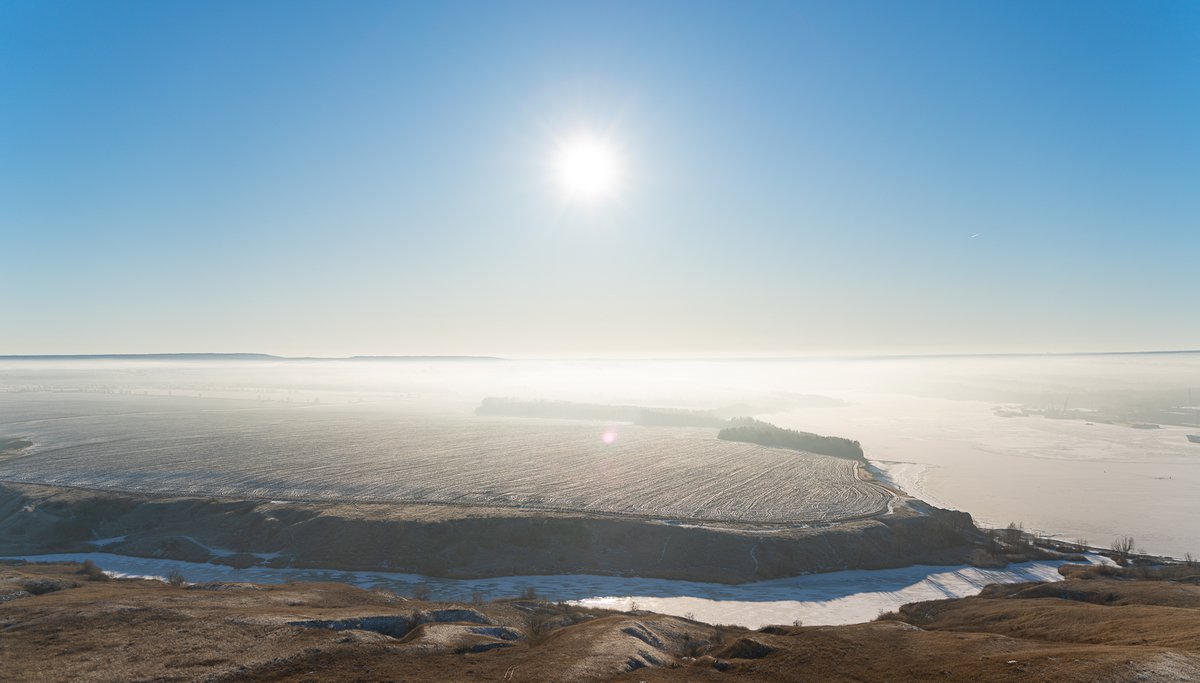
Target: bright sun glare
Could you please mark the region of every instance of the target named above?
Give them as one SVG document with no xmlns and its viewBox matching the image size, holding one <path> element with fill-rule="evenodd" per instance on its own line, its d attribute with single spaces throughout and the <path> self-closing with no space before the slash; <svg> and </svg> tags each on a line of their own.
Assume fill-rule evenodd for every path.
<svg viewBox="0 0 1200 683">
<path fill-rule="evenodd" d="M 620 168 L 619 160 L 613 148 L 602 140 L 589 136 L 579 136 L 568 141 L 558 149 L 555 169 L 559 183 L 569 199 L 587 202 L 594 202 L 611 196 L 617 187 Z"/>
</svg>

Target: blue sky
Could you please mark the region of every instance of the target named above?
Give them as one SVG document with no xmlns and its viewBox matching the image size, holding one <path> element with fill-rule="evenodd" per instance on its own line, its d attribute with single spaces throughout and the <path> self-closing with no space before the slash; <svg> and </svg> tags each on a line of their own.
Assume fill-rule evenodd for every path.
<svg viewBox="0 0 1200 683">
<path fill-rule="evenodd" d="M 1197 348 L 1200 336 L 1200 5 L 1185 2 L 667 3 L 0 2 L 0 321 L 0 353 L 255 351 L 302 355 L 445 353 L 520 355 L 751 355 Z M 602 135 L 621 151 L 622 190 L 605 202 L 582 206 L 565 201 L 549 167 L 557 142 L 580 130 Z"/>
</svg>

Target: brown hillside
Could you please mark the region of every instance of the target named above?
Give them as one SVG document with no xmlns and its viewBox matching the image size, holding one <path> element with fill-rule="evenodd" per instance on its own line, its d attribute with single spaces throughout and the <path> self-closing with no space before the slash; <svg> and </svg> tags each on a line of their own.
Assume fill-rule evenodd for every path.
<svg viewBox="0 0 1200 683">
<path fill-rule="evenodd" d="M 980 597 L 908 605 L 894 619 L 842 627 L 769 627 L 758 632 L 643 612 L 625 614 L 518 600 L 476 605 L 437 604 L 335 584 L 173 586 L 150 580 L 93 580 L 75 565 L 0 565 L 0 665 L 6 681 L 457 681 L 464 680 L 559 681 L 967 681 L 1200 681 L 1200 585 L 1152 578 L 1076 577 L 1062 582 L 990 589 Z"/>
</svg>

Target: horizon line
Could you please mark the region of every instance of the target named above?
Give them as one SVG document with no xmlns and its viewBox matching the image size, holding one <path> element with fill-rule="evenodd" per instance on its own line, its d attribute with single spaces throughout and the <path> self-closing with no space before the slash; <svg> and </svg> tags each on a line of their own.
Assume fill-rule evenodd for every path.
<svg viewBox="0 0 1200 683">
<path fill-rule="evenodd" d="M 145 353 L 44 354 L 0 354 L 0 361 L 109 360 L 163 360 L 304 361 L 422 361 L 447 362 L 482 361 L 617 361 L 770 362 L 829 360 L 878 360 L 978 358 L 1065 357 L 1161 355 L 1179 355 L 1200 354 L 1200 349 L 1170 349 L 1162 350 L 1003 352 L 923 353 L 753 356 L 544 356 L 514 357 L 460 354 L 362 355 L 340 356 L 290 356 L 252 352 L 169 352 Z"/>
</svg>

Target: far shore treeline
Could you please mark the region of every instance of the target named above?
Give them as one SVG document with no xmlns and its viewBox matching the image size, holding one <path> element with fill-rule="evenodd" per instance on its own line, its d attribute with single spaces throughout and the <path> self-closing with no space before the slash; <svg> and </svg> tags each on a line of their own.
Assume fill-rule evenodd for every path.
<svg viewBox="0 0 1200 683">
<path fill-rule="evenodd" d="M 475 412 L 479 415 L 514 417 L 611 421 L 649 426 L 697 427 L 719 428 L 718 439 L 794 450 L 865 462 L 864 454 L 859 442 L 841 437 L 826 436 L 784 428 L 749 417 L 722 418 L 715 414 L 722 410 L 692 410 L 673 408 L 650 408 L 626 405 L 610 405 L 561 401 L 490 397 L 484 399 Z"/>
<path fill-rule="evenodd" d="M 711 411 L 668 408 L 650 408 L 626 405 L 611 405 L 560 401 L 489 397 L 484 399 L 476 411 L 476 415 L 537 418 L 589 420 L 624 422 L 646 426 L 711 427 L 721 427 L 732 423 L 728 420 L 718 417 Z"/>
<path fill-rule="evenodd" d="M 812 433 L 788 429 L 751 418 L 739 418 L 732 421 L 732 426 L 722 428 L 717 435 L 719 439 L 731 441 L 746 442 L 766 446 L 784 448 L 865 462 L 864 454 L 860 442 L 840 437 L 824 436 Z"/>
</svg>

